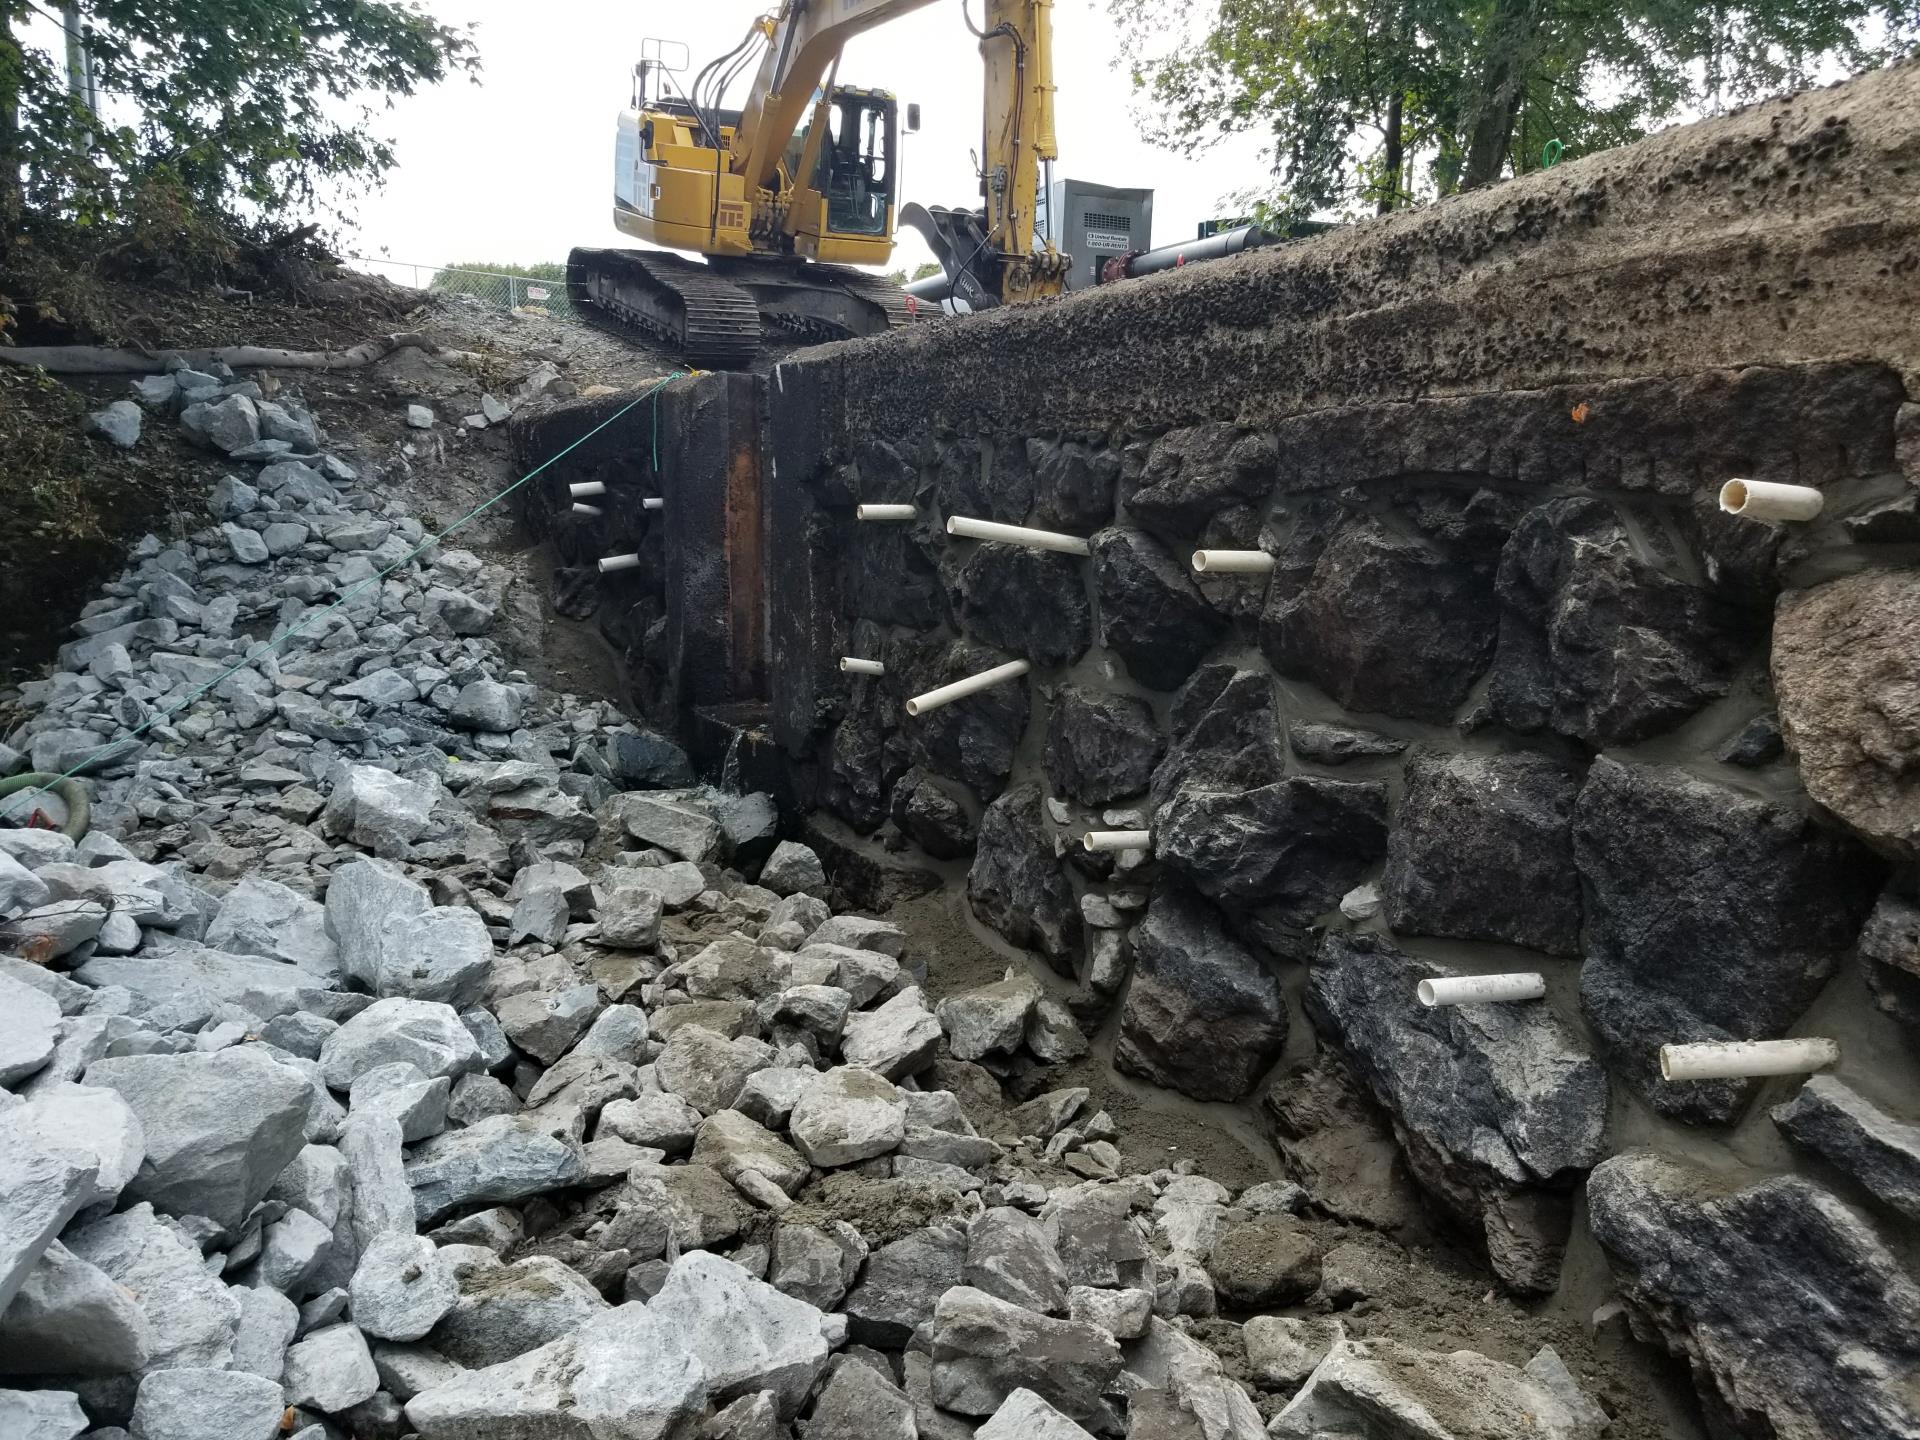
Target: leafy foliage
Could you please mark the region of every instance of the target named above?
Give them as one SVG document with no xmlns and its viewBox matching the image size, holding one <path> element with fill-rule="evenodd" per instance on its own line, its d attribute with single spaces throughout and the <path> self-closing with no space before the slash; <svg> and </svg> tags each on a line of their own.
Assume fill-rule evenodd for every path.
<svg viewBox="0 0 1920 1440">
<path fill-rule="evenodd" d="M 141 210 L 171 209 L 254 227 L 324 210 L 330 200 L 377 178 L 394 163 L 393 150 L 375 131 L 376 111 L 422 86 L 477 68 L 476 51 L 464 32 L 441 25 L 413 4 L 389 0 L 87 0 L 81 11 L 81 34 L 102 103 L 98 116 L 68 91 L 64 57 L 47 48 L 61 39 L 58 28 L 29 22 L 48 13 L 32 0 L 0 0 L 0 202 L 1 218 L 69 227 L 119 226 Z"/>
<path fill-rule="evenodd" d="M 1148 98 L 1148 136 L 1192 154 L 1231 134 L 1265 133 L 1273 180 L 1234 198 L 1270 221 L 1393 207 L 1538 167 L 1546 142 L 1558 138 L 1573 155 L 1621 144 L 1687 111 L 1721 108 L 1809 82 L 1827 65 L 1860 68 L 1882 62 L 1920 38 L 1920 0 L 1755 0 L 1702 6 L 1672 0 L 1179 0 L 1110 0 L 1134 84 Z"/>
</svg>

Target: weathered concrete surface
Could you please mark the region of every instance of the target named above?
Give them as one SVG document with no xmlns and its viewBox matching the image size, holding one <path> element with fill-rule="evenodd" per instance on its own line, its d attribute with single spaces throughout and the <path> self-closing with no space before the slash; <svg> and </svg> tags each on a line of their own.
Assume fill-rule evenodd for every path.
<svg viewBox="0 0 1920 1440">
<path fill-rule="evenodd" d="M 1920 140 L 1920 67 L 1901 65 L 1844 86 L 1776 100 L 1428 207 L 1294 244 L 1082 294 L 836 348 L 840 419 L 847 432 L 900 436 L 933 428 L 1103 432 L 1117 414 L 1143 432 L 1215 418 L 1261 427 L 1310 411 L 1486 391 L 1541 392 L 1554 385 L 1874 356 L 1901 370 L 1914 364 L 1913 300 L 1920 297 L 1920 270 L 1886 261 L 1920 246 L 1920 173 L 1906 162 Z M 1603 464 L 1621 453 L 1651 454 L 1650 437 L 1614 429 L 1601 403 L 1585 427 L 1572 427 L 1562 397 L 1541 394 L 1537 415 L 1579 435 L 1574 447 Z M 1831 474 L 1838 460 L 1805 435 L 1772 458 L 1776 470 Z"/>
</svg>

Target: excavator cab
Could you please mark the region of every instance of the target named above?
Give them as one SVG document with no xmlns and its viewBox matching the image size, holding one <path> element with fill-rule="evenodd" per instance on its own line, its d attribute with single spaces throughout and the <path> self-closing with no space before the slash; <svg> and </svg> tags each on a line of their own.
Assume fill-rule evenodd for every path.
<svg viewBox="0 0 1920 1440">
<path fill-rule="evenodd" d="M 878 264 L 890 259 L 898 178 L 899 130 L 898 101 L 888 92 L 838 86 L 820 100 L 805 138 L 803 153 L 812 157 L 806 183 L 796 187 L 787 213 L 796 251 L 808 258 L 835 263 Z"/>
<path fill-rule="evenodd" d="M 824 139 L 813 184 L 826 199 L 826 228 L 829 233 L 864 236 L 889 234 L 895 184 L 897 133 L 897 104 L 890 94 L 837 90 L 830 105 L 830 135 Z"/>
</svg>

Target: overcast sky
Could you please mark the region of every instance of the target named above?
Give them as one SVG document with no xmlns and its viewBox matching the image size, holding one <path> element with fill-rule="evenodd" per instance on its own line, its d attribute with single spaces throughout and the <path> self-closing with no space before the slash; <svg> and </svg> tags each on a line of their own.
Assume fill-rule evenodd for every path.
<svg viewBox="0 0 1920 1440">
<path fill-rule="evenodd" d="M 631 68 L 647 35 L 684 41 L 695 69 L 737 44 L 755 16 L 775 7 L 776 0 L 707 0 L 696 5 L 627 0 L 429 0 L 428 7 L 447 23 L 473 24 L 484 67 L 478 86 L 455 80 L 400 103 L 376 123 L 396 140 L 399 164 L 383 190 L 357 206 L 357 253 L 431 264 L 560 261 L 571 246 L 627 244 L 611 224 L 614 121 L 629 97 Z M 1142 142 L 1126 75 L 1111 68 L 1116 41 L 1102 0 L 1057 0 L 1055 10 L 1058 176 L 1155 189 L 1154 236 L 1157 244 L 1192 235 L 1198 221 L 1218 215 L 1223 198 L 1259 183 L 1257 143 L 1237 142 L 1191 161 Z M 982 67 L 977 44 L 963 26 L 959 0 L 938 1 L 851 42 L 839 72 L 843 82 L 887 89 L 923 107 L 923 129 L 904 139 L 903 199 L 953 207 L 979 203 L 970 152 L 980 147 Z M 911 232 L 902 236 L 893 263 L 910 268 L 931 255 Z M 728 97 L 737 106 L 749 80 Z"/>
</svg>

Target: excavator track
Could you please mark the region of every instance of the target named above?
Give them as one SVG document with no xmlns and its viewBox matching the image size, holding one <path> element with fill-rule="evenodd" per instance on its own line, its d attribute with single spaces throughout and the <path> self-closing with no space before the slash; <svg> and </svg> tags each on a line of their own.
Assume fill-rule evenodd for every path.
<svg viewBox="0 0 1920 1440">
<path fill-rule="evenodd" d="M 783 257 L 731 257 L 710 262 L 717 272 L 753 295 L 767 329 L 777 329 L 806 340 L 829 341 L 883 334 L 913 322 L 923 313 L 918 301 L 890 282 L 851 267 L 795 260 Z"/>
<path fill-rule="evenodd" d="M 706 266 L 667 252 L 575 248 L 568 262 L 569 293 L 578 311 L 616 334 L 639 334 L 674 348 L 691 365 L 714 369 L 747 369 L 762 344 L 762 321 L 754 296 Z"/>
</svg>

